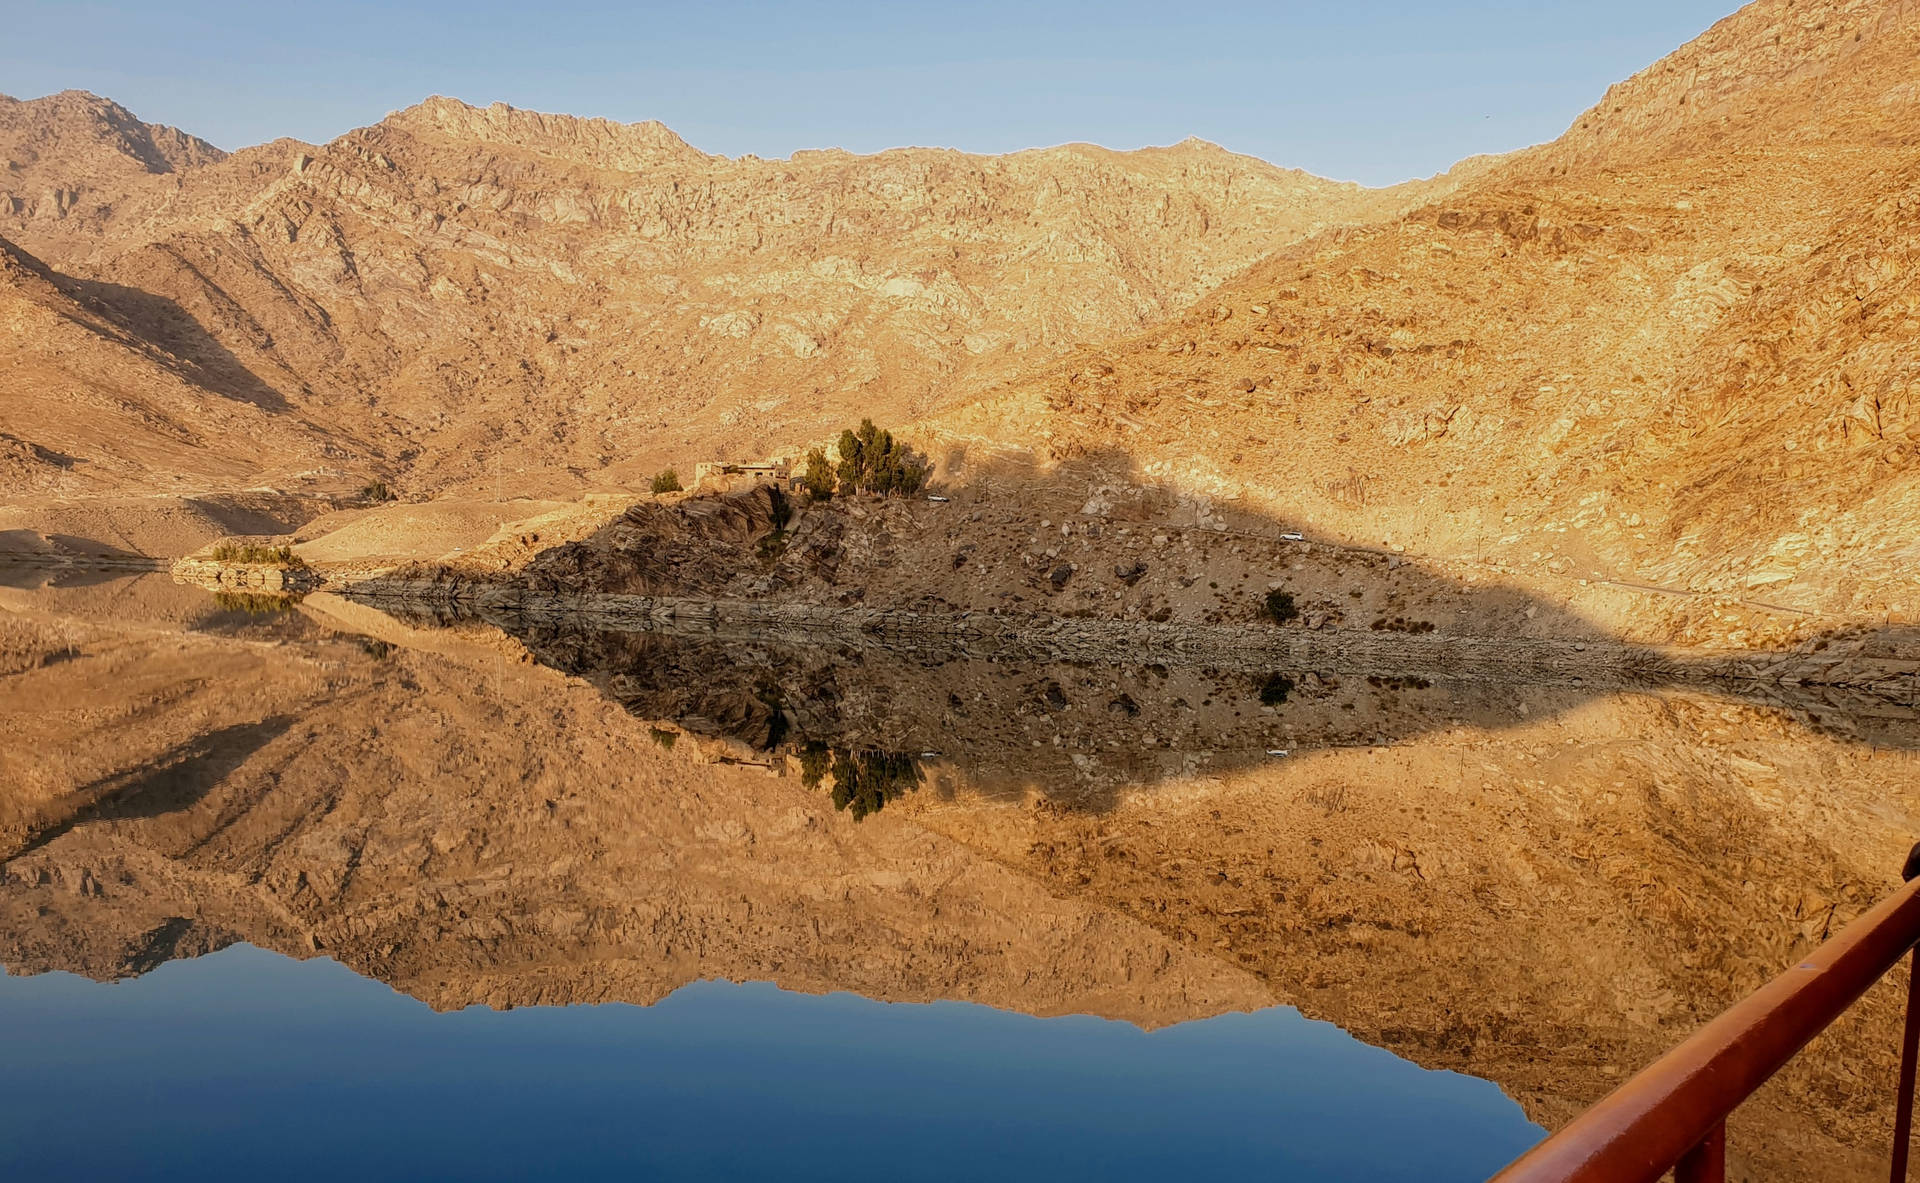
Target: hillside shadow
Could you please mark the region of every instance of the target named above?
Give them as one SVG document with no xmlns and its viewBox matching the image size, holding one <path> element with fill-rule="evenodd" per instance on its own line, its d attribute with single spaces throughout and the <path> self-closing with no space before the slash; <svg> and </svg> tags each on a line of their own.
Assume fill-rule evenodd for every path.
<svg viewBox="0 0 1920 1183">
<path fill-rule="evenodd" d="M 29 529 L 0 531 L 0 587 L 19 590 L 33 590 L 43 588 L 73 589 L 107 584 L 138 573 L 155 571 L 164 567 L 164 562 L 99 540 L 59 533 L 45 534 Z"/>
<path fill-rule="evenodd" d="M 125 329 L 193 366 L 197 383 L 212 392 L 237 401 L 250 403 L 270 412 L 287 412 L 291 406 L 278 390 L 258 376 L 202 326 L 198 320 L 171 299 L 133 287 L 100 280 L 84 279 L 62 274 L 59 281 L 80 297 L 106 309 Z"/>
<path fill-rule="evenodd" d="M 542 664 L 589 681 L 634 716 L 780 760 L 848 754 L 907 758 L 931 781 L 952 772 L 979 787 L 1044 793 L 1085 808 L 1110 807 L 1119 789 L 1290 758 L 1323 747 L 1382 747 L 1440 729 L 1521 727 L 1610 694 L 1700 694 L 1786 714 L 1817 733 L 1876 747 L 1920 749 L 1920 631 L 1899 627 L 1818 637 L 1791 651 L 1678 654 L 1621 640 L 1567 607 L 1507 585 L 1464 583 L 1401 556 L 1320 536 L 1306 523 L 1277 520 L 1153 488 L 1116 452 L 1039 471 L 1001 462 L 969 466 L 943 457 L 939 501 L 865 501 L 809 507 L 760 487 L 669 503 L 642 502 L 586 540 L 543 551 L 519 578 L 466 584 L 457 595 L 394 604 L 370 586 L 345 593 L 423 624 L 482 619 L 514 637 Z M 1266 595 L 1293 596 L 1284 623 L 1266 616 Z M 662 607 L 659 597 L 764 608 Z"/>
<path fill-rule="evenodd" d="M 83 803 L 64 818 L 32 828 L 17 849 L 0 853 L 0 864 L 36 851 L 81 825 L 94 821 L 154 818 L 191 808 L 256 752 L 292 727 L 291 716 L 274 716 L 256 722 L 237 724 L 196 736 L 159 755 L 140 768 L 113 775 L 76 788 L 73 796 Z"/>
</svg>

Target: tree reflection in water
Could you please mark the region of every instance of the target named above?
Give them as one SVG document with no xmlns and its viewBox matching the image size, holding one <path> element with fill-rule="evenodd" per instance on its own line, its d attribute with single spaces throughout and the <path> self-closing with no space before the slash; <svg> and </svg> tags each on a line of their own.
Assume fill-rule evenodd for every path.
<svg viewBox="0 0 1920 1183">
<path fill-rule="evenodd" d="M 833 781 L 831 796 L 836 809 L 850 812 L 856 822 L 880 810 L 889 802 L 919 787 L 924 778 L 917 759 L 909 754 L 867 750 L 833 749 L 818 741 L 801 745 L 799 756 L 803 784 L 811 790 L 830 775 Z"/>
</svg>

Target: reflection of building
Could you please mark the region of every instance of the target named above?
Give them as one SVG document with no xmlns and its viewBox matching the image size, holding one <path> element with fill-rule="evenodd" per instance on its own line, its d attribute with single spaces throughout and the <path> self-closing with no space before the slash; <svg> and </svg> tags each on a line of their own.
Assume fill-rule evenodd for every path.
<svg viewBox="0 0 1920 1183">
<path fill-rule="evenodd" d="M 786 487 L 793 483 L 792 462 L 786 458 L 759 462 L 743 463 L 716 461 L 699 462 L 694 467 L 692 487 L 696 489 L 712 487 L 725 489 L 747 484 L 770 484 Z"/>
</svg>

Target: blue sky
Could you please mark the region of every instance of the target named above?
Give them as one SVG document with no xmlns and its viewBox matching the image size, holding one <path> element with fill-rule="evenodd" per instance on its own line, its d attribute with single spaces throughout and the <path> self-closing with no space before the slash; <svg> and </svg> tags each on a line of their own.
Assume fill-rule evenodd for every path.
<svg viewBox="0 0 1920 1183">
<path fill-rule="evenodd" d="M 542 3 L 538 0 L 259 2 L 220 0 L 0 0 L 0 92 L 27 98 L 73 86 L 112 96 L 148 120 L 175 124 L 230 149 L 284 135 L 320 142 L 432 94 L 625 120 L 659 118 L 705 151 L 782 157 L 797 149 L 836 146 L 860 152 L 916 144 L 995 152 L 1083 139 L 1123 149 L 1199 136 L 1248 154 L 1333 177 L 1382 184 L 1439 171 L 1467 154 L 1509 150 L 1556 136 L 1609 85 L 1658 59 L 1737 7 L 1733 0 L 1610 0 L 1606 3 L 1442 2 L 1379 0 L 1315 3 L 1041 0 L 970 3 Z"/>
</svg>

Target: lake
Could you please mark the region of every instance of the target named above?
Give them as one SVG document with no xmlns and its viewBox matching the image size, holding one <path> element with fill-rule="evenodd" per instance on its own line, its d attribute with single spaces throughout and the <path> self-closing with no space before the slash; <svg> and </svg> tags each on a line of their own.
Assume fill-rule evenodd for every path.
<svg viewBox="0 0 1920 1183">
<path fill-rule="evenodd" d="M 0 1166 L 21 1177 L 715 1177 L 1079 1177 L 1482 1178 L 1877 898 L 1894 879 L 1913 775 L 1912 712 L 1822 691 L 1609 683 L 1603 676 L 1447 677 L 1391 665 L 1269 668 L 1265 658 L 1144 653 L 1133 663 L 838 632 L 607 622 L 524 613 L 395 610 L 341 596 L 245 604 L 149 577 L 16 580 L 4 590 L 0 839 L 0 1025 L 10 1068 L 0 1089 Z M 1862 1153 L 1878 1137 L 1879 1101 L 1835 1106 L 1832 1073 L 1890 1071 L 1898 999 L 1883 989 L 1735 1121 L 1736 1139 L 1779 1177 L 1823 1177 L 1820 1156 Z"/>
</svg>

